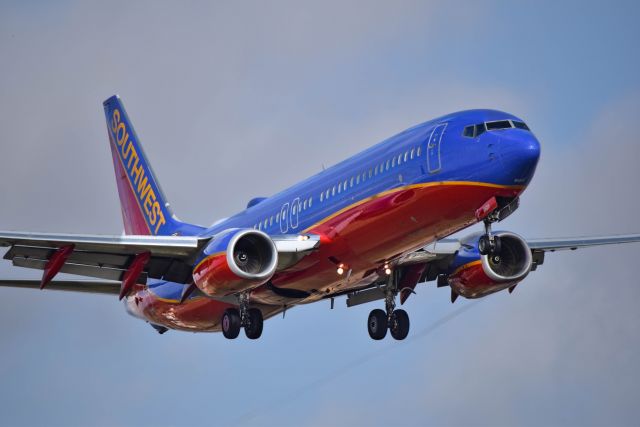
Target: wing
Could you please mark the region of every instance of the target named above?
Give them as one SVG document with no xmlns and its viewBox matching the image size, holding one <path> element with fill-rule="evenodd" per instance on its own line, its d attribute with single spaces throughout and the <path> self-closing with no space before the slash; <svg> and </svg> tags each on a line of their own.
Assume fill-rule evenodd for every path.
<svg viewBox="0 0 640 427">
<path fill-rule="evenodd" d="M 394 270 L 399 276 L 400 302 L 404 303 L 418 283 L 437 280 L 437 287 L 447 286 L 446 276 L 451 264 L 464 243 L 456 239 L 442 239 L 400 258 L 393 263 Z M 533 254 L 533 270 L 544 263 L 544 253 L 562 250 L 572 250 L 594 246 L 640 242 L 640 234 L 592 237 L 537 239 L 528 239 L 527 242 Z M 349 292 L 346 305 L 352 306 L 384 298 L 384 293 L 383 289 L 386 283 L 386 277 L 375 276 L 375 278 L 363 281 L 356 289 Z"/>
<path fill-rule="evenodd" d="M 95 278 L 110 281 L 121 282 L 139 254 L 148 253 L 149 258 L 137 279 L 137 283 L 146 283 L 148 278 L 164 280 L 182 284 L 190 283 L 194 264 L 197 258 L 210 239 L 209 237 L 163 236 L 112 236 L 10 232 L 0 232 L 0 246 L 10 247 L 4 257 L 16 266 L 42 270 L 52 269 L 52 264 L 58 261 L 55 273 L 59 272 Z M 282 235 L 272 236 L 279 255 L 279 270 L 289 268 L 320 245 L 319 236 Z M 59 282 L 58 289 L 83 291 L 92 288 L 106 289 L 107 282 Z M 29 287 L 33 284 L 21 281 L 4 281 L 1 286 L 10 286 Z"/>
<path fill-rule="evenodd" d="M 122 281 L 123 277 L 136 255 L 149 252 L 150 256 L 145 269 L 138 278 L 138 283 L 146 283 L 147 278 L 156 278 L 186 284 L 190 278 L 192 265 L 197 255 L 208 240 L 195 237 L 161 236 L 114 236 L 51 234 L 11 232 L 0 232 L 0 246 L 10 246 L 4 258 L 12 261 L 15 266 L 44 270 L 49 262 L 62 248 L 73 248 L 60 267 L 59 272 L 115 281 Z"/>
<path fill-rule="evenodd" d="M 640 234 L 632 234 L 628 235 L 617 235 L 597 237 L 562 238 L 548 239 L 534 239 L 526 240 L 532 251 L 545 251 L 543 252 L 561 250 L 574 250 L 581 248 L 593 246 L 618 244 L 627 243 L 640 242 Z"/>
</svg>

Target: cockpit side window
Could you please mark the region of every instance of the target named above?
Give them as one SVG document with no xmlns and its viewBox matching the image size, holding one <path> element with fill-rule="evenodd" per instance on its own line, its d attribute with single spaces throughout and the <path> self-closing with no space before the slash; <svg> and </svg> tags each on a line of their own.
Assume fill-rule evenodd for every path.
<svg viewBox="0 0 640 427">
<path fill-rule="evenodd" d="M 530 128 L 523 122 L 517 121 L 513 121 L 514 127 L 516 128 L 525 130 L 530 131 Z"/>
<path fill-rule="evenodd" d="M 475 136 L 477 137 L 479 136 L 486 131 L 485 125 L 486 124 L 483 123 L 475 125 Z"/>
<path fill-rule="evenodd" d="M 463 136 L 468 137 L 474 137 L 474 126 L 472 125 L 464 127 Z"/>
</svg>

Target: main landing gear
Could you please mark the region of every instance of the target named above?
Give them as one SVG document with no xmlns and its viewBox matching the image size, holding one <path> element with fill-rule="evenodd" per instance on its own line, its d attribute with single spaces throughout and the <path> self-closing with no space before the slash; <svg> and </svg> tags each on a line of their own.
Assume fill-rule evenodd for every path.
<svg viewBox="0 0 640 427">
<path fill-rule="evenodd" d="M 241 328 L 244 328 L 245 334 L 249 339 L 256 339 L 261 336 L 263 329 L 263 316 L 260 310 L 256 308 L 249 308 L 249 298 L 248 293 L 244 292 L 239 295 L 239 309 L 233 308 L 226 309 L 222 317 L 222 332 L 226 339 L 234 339 L 238 337 Z"/>
<path fill-rule="evenodd" d="M 480 255 L 492 255 L 499 254 L 501 250 L 501 242 L 499 236 L 492 236 L 491 226 L 492 222 L 497 221 L 489 217 L 484 221 L 485 229 L 485 234 L 479 238 L 478 243 L 478 248 Z"/>
<path fill-rule="evenodd" d="M 402 340 L 406 338 L 409 332 L 410 326 L 409 315 L 402 309 L 395 310 L 395 298 L 398 292 L 397 285 L 397 276 L 395 270 L 390 276 L 389 281 L 385 289 L 385 303 L 386 311 L 379 309 L 373 309 L 369 315 L 367 324 L 370 337 L 375 340 L 382 340 L 386 335 L 388 330 L 390 330 L 392 337 L 397 340 Z"/>
</svg>

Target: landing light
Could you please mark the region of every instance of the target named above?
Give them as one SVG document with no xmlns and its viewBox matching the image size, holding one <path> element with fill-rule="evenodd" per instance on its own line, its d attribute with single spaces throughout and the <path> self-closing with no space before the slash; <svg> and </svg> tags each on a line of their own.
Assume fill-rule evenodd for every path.
<svg viewBox="0 0 640 427">
<path fill-rule="evenodd" d="M 337 269 L 337 274 L 339 275 L 343 275 L 345 270 L 344 269 L 344 265 L 342 264 L 340 264 Z"/>
<path fill-rule="evenodd" d="M 385 264 L 384 267 L 384 271 L 386 275 L 391 275 L 391 269 L 389 265 L 387 264 Z"/>
</svg>

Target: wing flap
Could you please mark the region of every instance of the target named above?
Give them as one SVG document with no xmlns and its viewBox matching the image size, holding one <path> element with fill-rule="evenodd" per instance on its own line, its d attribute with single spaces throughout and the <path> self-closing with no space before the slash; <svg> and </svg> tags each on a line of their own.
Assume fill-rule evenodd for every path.
<svg viewBox="0 0 640 427">
<path fill-rule="evenodd" d="M 124 274 L 125 270 L 105 267 L 99 267 L 76 264 L 68 262 L 61 267 L 60 272 L 68 274 L 78 275 L 116 281 L 121 281 Z M 27 258 L 17 257 L 12 260 L 14 266 L 40 270 L 44 270 L 48 261 L 32 258 Z M 146 283 L 147 279 L 147 274 L 143 272 L 138 279 L 138 283 Z"/>
</svg>

